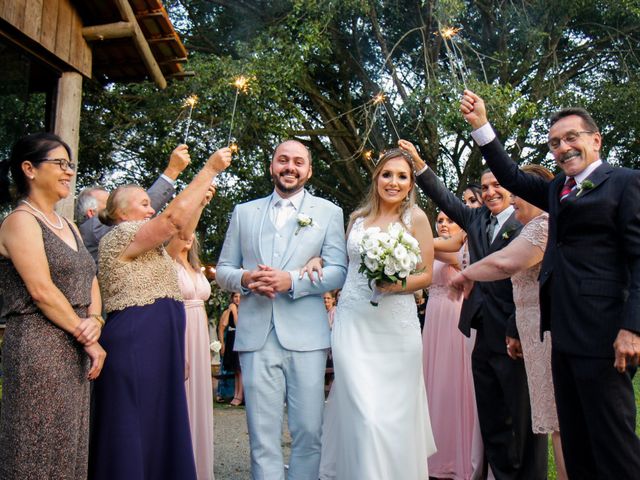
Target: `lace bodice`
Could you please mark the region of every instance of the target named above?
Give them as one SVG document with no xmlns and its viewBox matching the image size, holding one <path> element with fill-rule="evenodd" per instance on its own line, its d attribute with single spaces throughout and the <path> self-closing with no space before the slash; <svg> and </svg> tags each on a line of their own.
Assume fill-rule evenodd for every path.
<svg viewBox="0 0 640 480">
<path fill-rule="evenodd" d="M 514 274 L 511 279 L 513 286 L 514 303 L 522 308 L 529 308 L 533 305 L 535 308 L 539 308 L 537 296 L 530 293 L 538 291 L 538 278 L 541 266 L 541 262 L 536 265 L 528 269 Z M 536 217 L 527 223 L 523 228 L 518 238 L 526 240 L 534 246 L 539 248 L 543 253 L 546 247 L 548 231 L 548 214 L 544 213 Z"/>
<path fill-rule="evenodd" d="M 145 221 L 122 222 L 102 238 L 99 247 L 99 281 L 101 289 L 104 308 L 107 313 L 133 306 L 141 306 L 151 304 L 160 298 L 171 298 L 182 301 L 177 275 L 171 258 L 162 245 L 140 255 L 130 262 L 121 261 L 119 257 L 131 242 Z"/>
<path fill-rule="evenodd" d="M 364 224 L 364 217 L 355 219 L 347 240 L 347 250 L 349 261 L 346 280 L 340 295 L 338 308 L 347 310 L 353 303 L 369 302 L 372 294 L 367 278 L 359 271 L 361 260 L 359 249 L 359 245 L 366 231 Z M 407 294 L 387 294 L 381 299 L 379 305 L 379 312 L 389 309 L 391 314 L 404 326 L 410 326 L 419 325 L 416 306 L 413 295 Z M 411 227 L 411 215 L 409 211 L 402 220 L 406 226 Z"/>
</svg>

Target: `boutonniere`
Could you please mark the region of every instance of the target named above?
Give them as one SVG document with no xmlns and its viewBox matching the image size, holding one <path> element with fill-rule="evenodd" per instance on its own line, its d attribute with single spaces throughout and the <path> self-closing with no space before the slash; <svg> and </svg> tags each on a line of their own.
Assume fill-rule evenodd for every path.
<svg viewBox="0 0 640 480">
<path fill-rule="evenodd" d="M 504 232 L 503 233 L 501 237 L 504 240 L 508 240 L 512 235 L 515 230 L 515 229 L 512 228 Z"/>
<path fill-rule="evenodd" d="M 587 179 L 582 182 L 576 195 L 578 197 L 585 191 L 593 189 L 595 186 L 593 182 Z"/>
<path fill-rule="evenodd" d="M 312 226 L 314 225 L 313 220 L 312 218 L 307 215 L 301 213 L 297 215 L 297 222 L 298 226 L 295 231 L 294 235 L 298 235 L 301 229 L 307 227 Z"/>
</svg>

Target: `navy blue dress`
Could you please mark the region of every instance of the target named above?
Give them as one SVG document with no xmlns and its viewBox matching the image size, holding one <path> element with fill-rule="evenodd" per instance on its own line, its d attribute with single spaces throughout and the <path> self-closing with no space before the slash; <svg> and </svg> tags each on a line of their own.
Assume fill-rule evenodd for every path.
<svg viewBox="0 0 640 480">
<path fill-rule="evenodd" d="M 179 296 L 176 273 L 171 260 L 162 247 L 142 255 L 129 263 L 119 261 L 117 257 L 131 240 L 141 224 L 131 222 L 118 227 L 107 235 L 100 246 L 99 274 L 105 307 L 109 313 L 100 341 L 108 354 L 101 374 L 95 383 L 93 420 L 91 434 L 89 478 L 93 480 L 154 480 L 197 479 L 189 427 L 184 378 L 185 372 L 185 310 Z"/>
</svg>

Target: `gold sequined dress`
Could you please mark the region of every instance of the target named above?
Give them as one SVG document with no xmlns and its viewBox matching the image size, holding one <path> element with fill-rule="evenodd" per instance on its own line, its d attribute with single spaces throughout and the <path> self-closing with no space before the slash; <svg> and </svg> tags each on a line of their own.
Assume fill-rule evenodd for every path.
<svg viewBox="0 0 640 480">
<path fill-rule="evenodd" d="M 2 406 L 0 418 L 0 480 L 37 479 L 57 480 L 86 479 L 88 456 L 89 405 L 88 359 L 81 346 L 74 338 L 47 319 L 34 303 L 11 260 L 0 256 L 0 291 L 4 300 L 3 313 L 6 318 L 6 328 L 2 352 L 4 369 Z M 72 249 L 39 220 L 41 227 L 45 250 L 53 283 L 60 289 L 80 317 L 85 317 L 91 298 L 91 287 L 96 265 L 74 230 L 78 251 Z"/>
</svg>

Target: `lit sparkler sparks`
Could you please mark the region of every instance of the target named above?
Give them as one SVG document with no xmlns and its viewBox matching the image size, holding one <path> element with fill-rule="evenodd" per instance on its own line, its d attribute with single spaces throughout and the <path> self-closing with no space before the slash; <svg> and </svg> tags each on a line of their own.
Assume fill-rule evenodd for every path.
<svg viewBox="0 0 640 480">
<path fill-rule="evenodd" d="M 239 147 L 237 141 L 234 137 L 231 137 L 229 142 L 228 146 L 231 151 L 232 154 L 237 154 L 239 149 Z"/>
<path fill-rule="evenodd" d="M 443 39 L 447 57 L 451 66 L 452 72 L 459 72 L 461 80 L 465 89 L 466 89 L 466 75 L 467 77 L 466 66 L 462 53 L 460 49 L 456 44 L 454 37 L 463 29 L 460 27 L 447 26 L 438 29 L 433 35 L 439 35 Z"/>
<path fill-rule="evenodd" d="M 189 108 L 185 129 L 184 142 L 182 143 L 186 144 L 188 140 L 189 131 L 192 118 L 192 113 L 194 108 L 198 101 L 198 95 L 193 94 L 187 98 L 183 104 L 183 108 Z"/>
<path fill-rule="evenodd" d="M 401 138 L 391 115 L 386 105 L 386 97 L 384 92 L 380 92 L 373 97 L 373 102 L 376 107 L 381 104 L 385 111 L 395 133 L 398 139 Z M 374 114 L 375 116 L 375 111 Z"/>
<path fill-rule="evenodd" d="M 373 154 L 373 150 L 365 150 L 362 155 L 365 160 L 370 161 L 372 158 Z"/>
<path fill-rule="evenodd" d="M 435 33 L 438 34 L 444 39 L 449 40 L 451 39 L 459 33 L 462 28 L 460 27 L 456 27 L 448 26 Z"/>
<path fill-rule="evenodd" d="M 232 83 L 236 90 L 232 112 L 231 120 L 228 137 L 228 145 L 231 146 L 232 133 L 233 129 L 235 115 L 237 104 L 238 97 L 241 92 L 245 94 L 248 93 L 249 87 L 249 78 L 242 75 L 236 77 Z"/>
</svg>

